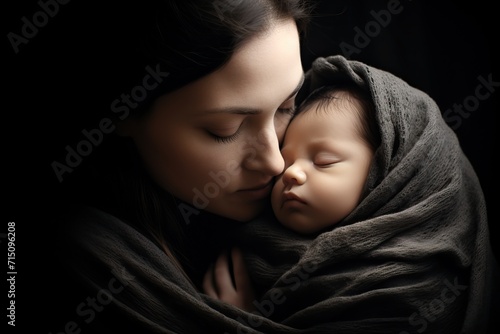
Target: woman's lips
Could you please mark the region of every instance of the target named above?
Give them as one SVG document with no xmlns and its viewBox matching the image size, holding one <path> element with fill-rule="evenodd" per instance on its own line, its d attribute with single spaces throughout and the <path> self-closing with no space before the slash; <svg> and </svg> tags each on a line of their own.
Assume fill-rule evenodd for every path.
<svg viewBox="0 0 500 334">
<path fill-rule="evenodd" d="M 266 188 L 272 184 L 272 180 L 267 182 L 256 186 L 243 189 L 242 189 L 238 191 L 253 191 L 260 190 Z"/>
<path fill-rule="evenodd" d="M 262 199 L 267 196 L 268 196 L 272 188 L 272 181 L 269 181 L 269 182 L 252 187 L 247 188 L 239 190 L 238 193 L 239 193 L 247 199 L 253 200 Z"/>
</svg>

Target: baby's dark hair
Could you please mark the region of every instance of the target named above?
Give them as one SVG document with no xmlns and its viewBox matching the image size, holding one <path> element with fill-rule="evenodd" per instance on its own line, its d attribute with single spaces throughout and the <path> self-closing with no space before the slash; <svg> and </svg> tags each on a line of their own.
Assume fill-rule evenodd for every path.
<svg viewBox="0 0 500 334">
<path fill-rule="evenodd" d="M 354 110 L 356 110 L 359 121 L 358 135 L 375 151 L 380 144 L 381 138 L 376 113 L 376 109 L 370 94 L 357 86 L 351 85 L 330 85 L 328 86 L 323 86 L 313 91 L 301 104 L 298 108 L 294 117 L 305 112 L 310 112 L 311 109 L 317 112 L 330 112 L 332 105 L 341 106 L 354 106 Z M 335 108 L 336 112 L 342 112 L 346 110 L 345 108 Z M 316 108 L 311 108 L 312 105 L 317 103 Z"/>
</svg>

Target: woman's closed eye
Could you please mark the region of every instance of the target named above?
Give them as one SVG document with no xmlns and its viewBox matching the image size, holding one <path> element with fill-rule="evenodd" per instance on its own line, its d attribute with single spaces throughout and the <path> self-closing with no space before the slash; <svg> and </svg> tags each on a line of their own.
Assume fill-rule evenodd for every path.
<svg viewBox="0 0 500 334">
<path fill-rule="evenodd" d="M 244 122 L 242 122 L 236 126 L 230 126 L 222 128 L 209 128 L 205 131 L 215 140 L 220 143 L 230 143 L 236 140 L 240 132 L 240 128 Z M 294 97 L 286 101 L 280 107 L 276 109 L 275 117 L 277 117 L 280 119 L 279 123 L 288 124 L 290 118 L 294 115 L 296 111 L 295 100 L 295 95 Z"/>
<path fill-rule="evenodd" d="M 282 103 L 278 109 L 277 107 L 277 113 L 281 114 L 285 114 L 291 116 L 292 116 L 295 114 L 296 110 L 295 98 L 296 96 L 295 95 L 290 98 Z"/>
<path fill-rule="evenodd" d="M 296 108 L 294 104 L 293 106 L 289 107 L 281 107 L 277 109 L 278 112 L 284 114 L 285 114 L 293 116 L 295 114 Z"/>
<path fill-rule="evenodd" d="M 276 110 L 275 117 L 277 129 L 281 129 L 279 128 L 285 129 L 294 115 L 296 111 L 295 101 L 293 99 L 292 101 L 288 101 L 281 106 Z"/>
<path fill-rule="evenodd" d="M 237 131 L 230 132 L 232 131 L 223 131 L 207 130 L 208 134 L 215 140 L 218 142 L 223 143 L 229 143 L 235 141 L 240 133 L 239 128 L 235 130 Z M 225 133 L 231 133 L 226 135 Z"/>
<path fill-rule="evenodd" d="M 229 143 L 237 139 L 240 133 L 243 122 L 239 121 L 240 122 L 230 122 L 227 124 L 221 125 L 223 124 L 212 125 L 206 126 L 205 130 L 209 135 L 211 137 L 218 142 L 223 143 Z"/>
</svg>

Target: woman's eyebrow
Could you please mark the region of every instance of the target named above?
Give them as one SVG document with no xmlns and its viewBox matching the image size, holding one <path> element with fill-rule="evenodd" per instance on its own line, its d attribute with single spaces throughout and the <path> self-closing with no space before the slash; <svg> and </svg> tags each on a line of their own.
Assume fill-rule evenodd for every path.
<svg viewBox="0 0 500 334">
<path fill-rule="evenodd" d="M 243 115 L 254 115 L 258 114 L 262 112 L 260 109 L 247 108 L 243 107 L 226 107 L 224 108 L 220 108 L 203 111 L 204 115 L 208 114 L 221 113 L 238 114 Z"/>
<path fill-rule="evenodd" d="M 259 109 L 248 108 L 242 107 L 227 107 L 225 108 L 220 108 L 202 111 L 204 115 L 208 114 L 219 113 L 242 114 L 240 115 L 255 115 L 263 112 Z M 297 94 L 300 89 L 301 89 L 305 79 L 305 75 L 303 72 L 302 75 L 298 85 L 297 86 L 292 92 L 285 100 L 286 101 L 290 99 Z"/>
</svg>

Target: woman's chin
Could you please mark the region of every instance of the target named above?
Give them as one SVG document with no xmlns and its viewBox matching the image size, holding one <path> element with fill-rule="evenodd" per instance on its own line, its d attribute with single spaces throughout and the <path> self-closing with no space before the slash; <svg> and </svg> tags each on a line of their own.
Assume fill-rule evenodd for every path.
<svg viewBox="0 0 500 334">
<path fill-rule="evenodd" d="M 213 210 L 207 209 L 211 213 L 230 219 L 241 222 L 246 222 L 251 220 L 255 218 L 261 214 L 264 210 L 266 206 L 266 201 L 265 200 L 261 201 L 257 201 L 249 203 L 243 203 L 239 205 L 235 204 L 227 204 L 222 207 L 218 208 L 213 208 Z"/>
</svg>

